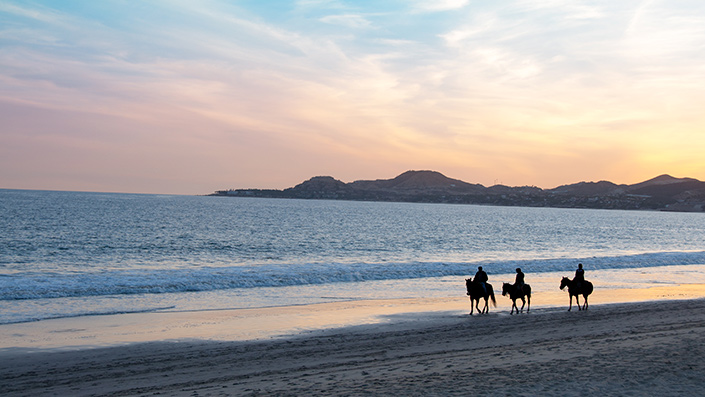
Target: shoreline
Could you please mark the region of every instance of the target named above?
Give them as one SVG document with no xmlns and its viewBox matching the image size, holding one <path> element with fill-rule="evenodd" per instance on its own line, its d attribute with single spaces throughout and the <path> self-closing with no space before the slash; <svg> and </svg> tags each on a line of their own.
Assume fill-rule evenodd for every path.
<svg viewBox="0 0 705 397">
<path fill-rule="evenodd" d="M 696 395 L 700 393 L 705 365 L 705 298 L 591 305 L 590 310 L 569 312 L 562 307 L 543 307 L 526 314 L 511 316 L 499 313 L 473 317 L 453 312 L 391 314 L 392 321 L 311 332 L 288 338 L 252 341 L 162 341 L 83 350 L 28 353 L 5 351 L 0 362 L 0 392 L 4 395 L 135 395 L 139 394 L 186 395 L 296 395 L 307 394 L 353 395 L 372 394 L 489 395 L 503 394 L 522 395 Z"/>
<path fill-rule="evenodd" d="M 238 341 L 280 339 L 322 330 L 368 324 L 387 324 L 402 316 L 410 317 L 433 316 L 436 312 L 464 316 L 470 311 L 468 299 L 464 294 L 464 279 L 459 277 L 442 277 L 430 284 L 434 290 L 429 297 L 354 299 L 320 303 L 249 308 L 208 307 L 210 301 L 204 301 L 201 309 L 191 309 L 200 306 L 192 304 L 181 310 L 164 310 L 117 314 L 78 316 L 18 323 L 0 324 L 0 357 L 6 352 L 21 349 L 26 351 L 77 350 L 92 348 L 129 345 L 142 342 L 203 340 L 208 341 Z M 589 300 L 591 306 L 612 303 L 705 298 L 704 265 L 688 265 L 664 267 L 622 270 L 594 270 L 588 279 L 597 286 Z M 531 309 L 568 308 L 568 293 L 558 289 L 561 272 L 533 273 L 528 281 L 534 290 Z M 514 276 L 506 274 L 491 275 L 498 307 L 489 307 L 492 315 L 510 315 L 511 301 L 501 295 L 501 280 L 509 280 Z M 445 289 L 454 291 L 457 295 L 437 294 Z M 312 289 L 304 293 L 316 293 Z"/>
<path fill-rule="evenodd" d="M 471 307 L 466 296 L 452 297 L 358 300 L 301 305 L 238 309 L 177 310 L 71 317 L 0 325 L 0 356 L 14 352 L 50 352 L 56 350 L 80 350 L 129 345 L 138 343 L 168 341 L 220 341 L 225 342 L 270 340 L 288 338 L 347 327 L 370 325 L 389 325 L 395 322 L 417 321 L 440 316 L 467 316 Z M 705 298 L 705 284 L 669 284 L 644 288 L 597 288 L 589 298 L 590 307 L 611 304 Z M 532 286 L 539 287 L 539 292 L 534 292 L 531 303 L 531 311 L 562 311 L 568 309 L 568 293 L 557 288 L 547 291 L 546 280 L 555 280 L 552 274 L 542 280 L 534 276 Z M 490 316 L 510 316 L 511 300 L 495 291 L 497 307 L 490 307 Z M 573 311 L 578 309 L 573 301 Z M 496 290 L 502 287 L 495 284 Z"/>
</svg>

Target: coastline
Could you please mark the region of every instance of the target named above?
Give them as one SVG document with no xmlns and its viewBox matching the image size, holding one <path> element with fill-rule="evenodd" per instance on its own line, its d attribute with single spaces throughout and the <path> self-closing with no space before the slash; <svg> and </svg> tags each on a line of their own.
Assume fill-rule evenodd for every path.
<svg viewBox="0 0 705 397">
<path fill-rule="evenodd" d="M 530 314 L 509 315 L 511 301 L 497 292 L 497 304 L 488 315 L 469 316 L 469 301 L 457 287 L 463 278 L 441 278 L 435 281 L 440 288 L 450 289 L 458 295 L 421 298 L 355 300 L 261 308 L 181 310 L 75 317 L 0 325 L 0 394 L 9 396 L 74 395 L 296 395 L 307 394 L 346 395 L 379 394 L 444 395 L 623 395 L 627 394 L 652 395 L 699 394 L 705 367 L 699 358 L 705 351 L 705 286 L 702 264 L 619 270 L 592 270 L 588 278 L 598 286 L 590 298 L 590 310 L 568 312 L 568 293 L 558 289 L 559 273 L 532 273 L 529 282 L 535 290 Z M 510 280 L 510 274 L 495 274 L 490 277 L 496 291 L 501 290 L 501 280 Z"/>
<path fill-rule="evenodd" d="M 467 316 L 470 309 L 462 277 L 442 277 L 430 283 L 418 284 L 413 280 L 409 281 L 406 290 L 410 292 L 415 288 L 432 287 L 435 291 L 427 297 L 357 299 L 334 301 L 323 303 L 252 308 L 231 308 L 226 305 L 214 307 L 210 301 L 194 301 L 187 307 L 160 311 L 72 317 L 0 325 L 0 357 L 9 352 L 46 352 L 54 350 L 77 350 L 126 345 L 148 342 L 175 341 L 245 341 L 278 339 L 347 327 L 370 324 L 386 324 L 413 319 L 428 319 L 440 317 Z M 589 299 L 591 307 L 615 303 L 705 298 L 705 265 L 689 265 L 621 270 L 592 270 L 588 279 L 596 284 L 596 289 Z M 532 312 L 567 310 L 568 305 L 568 293 L 557 288 L 561 273 L 532 273 L 528 281 L 534 292 L 531 303 Z M 509 316 L 511 301 L 500 293 L 502 280 L 509 281 L 514 277 L 508 274 L 490 275 L 490 282 L 494 285 L 497 307 L 490 307 L 490 316 Z M 448 296 L 449 290 L 457 295 Z M 389 282 L 382 286 L 393 287 Z"/>
<path fill-rule="evenodd" d="M 241 342 L 205 341 L 167 341 L 131 344 L 125 346 L 67 351 L 48 351 L 29 353 L 16 350 L 2 352 L 0 393 L 4 395 L 190 395 L 296 395 L 307 394 L 356 395 L 369 394 L 480 395 L 510 394 L 515 395 L 695 395 L 700 393 L 705 363 L 701 359 L 705 351 L 705 298 L 611 304 L 593 304 L 588 311 L 566 311 L 564 307 L 544 307 L 527 314 L 511 316 L 496 311 L 490 315 L 472 316 L 454 311 L 392 315 L 393 321 L 318 331 L 289 338 Z"/>
<path fill-rule="evenodd" d="M 329 176 L 319 176 L 313 177 L 295 186 L 284 189 L 240 189 L 218 190 L 206 196 L 237 198 L 254 198 L 361 201 L 480 205 L 621 210 L 649 210 L 683 212 L 704 212 L 705 204 L 695 192 L 705 190 L 705 183 L 691 178 L 677 178 L 664 174 L 643 182 L 631 185 L 618 185 L 608 181 L 594 182 L 580 182 L 547 189 L 530 186 L 513 187 L 501 185 L 487 187 L 447 177 L 440 172 L 425 170 L 419 171 L 409 170 L 391 179 L 363 180 L 346 183 Z M 683 200 L 680 195 L 687 191 L 688 200 Z"/>
</svg>

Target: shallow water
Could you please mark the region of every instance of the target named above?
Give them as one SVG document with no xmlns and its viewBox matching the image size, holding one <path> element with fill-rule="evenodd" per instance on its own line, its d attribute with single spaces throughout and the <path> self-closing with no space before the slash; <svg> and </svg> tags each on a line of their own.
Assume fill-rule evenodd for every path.
<svg viewBox="0 0 705 397">
<path fill-rule="evenodd" d="M 0 190 L 0 313 L 0 324 L 77 316 L 149 311 L 209 310 L 227 308 L 255 308 L 359 300 L 451 297 L 464 295 L 463 278 L 473 274 L 479 264 L 488 271 L 491 283 L 512 282 L 514 267 L 521 266 L 536 291 L 555 289 L 550 282 L 542 283 L 538 274 L 571 276 L 578 261 L 586 266 L 588 280 L 597 270 L 607 276 L 598 288 L 626 288 L 652 286 L 662 283 L 702 282 L 700 265 L 705 264 L 705 224 L 703 214 L 427 204 L 324 201 Z"/>
</svg>

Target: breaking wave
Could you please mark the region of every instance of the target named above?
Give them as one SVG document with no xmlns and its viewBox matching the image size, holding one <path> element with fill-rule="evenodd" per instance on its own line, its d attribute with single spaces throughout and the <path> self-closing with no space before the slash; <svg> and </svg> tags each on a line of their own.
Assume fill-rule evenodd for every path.
<svg viewBox="0 0 705 397">
<path fill-rule="evenodd" d="M 541 272 L 572 271 L 578 262 L 584 263 L 591 269 L 620 269 L 705 264 L 705 251 L 692 252 L 666 252 L 616 256 L 495 261 L 482 261 L 459 263 L 423 262 L 408 263 L 308 264 L 268 264 L 259 266 L 201 267 L 193 269 L 137 270 L 108 271 L 81 273 L 16 273 L 8 275 L 0 275 L 0 300 L 24 300 L 53 298 L 172 293 L 312 285 L 359 282 L 378 280 L 397 280 L 469 275 L 474 273 L 476 266 L 483 266 L 493 274 L 513 273 L 515 267 L 521 266 L 527 272 Z"/>
</svg>

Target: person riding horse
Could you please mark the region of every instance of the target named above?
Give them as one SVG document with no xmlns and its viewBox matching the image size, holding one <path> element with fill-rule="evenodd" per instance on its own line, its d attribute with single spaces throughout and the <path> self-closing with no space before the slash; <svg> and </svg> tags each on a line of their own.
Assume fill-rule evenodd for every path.
<svg viewBox="0 0 705 397">
<path fill-rule="evenodd" d="M 479 266 L 474 278 L 474 281 L 480 283 L 483 289 L 484 293 L 487 293 L 486 282 L 487 284 L 488 278 L 488 277 L 486 273 L 481 266 Z"/>
<path fill-rule="evenodd" d="M 569 312 L 572 308 L 572 300 L 574 295 L 579 310 L 586 310 L 588 307 L 588 297 L 593 291 L 593 284 L 585 279 L 583 265 L 579 263 L 573 279 L 567 277 L 563 277 L 561 281 L 560 288 L 561 290 L 568 286 L 569 298 Z M 584 299 L 584 303 L 581 307 L 579 303 L 579 296 L 582 295 Z"/>
<path fill-rule="evenodd" d="M 575 276 L 573 280 L 578 290 L 580 291 L 582 284 L 585 280 L 584 275 L 585 271 L 584 273 L 583 265 L 579 262 L 578 267 L 578 268 L 575 273 Z"/>
<path fill-rule="evenodd" d="M 519 292 L 522 292 L 523 287 L 525 284 L 524 280 L 524 276 L 525 276 L 521 269 L 522 268 L 516 268 L 516 276 L 514 286 L 515 290 Z"/>
<path fill-rule="evenodd" d="M 472 315 L 476 308 L 480 314 L 489 313 L 489 308 L 488 301 L 491 301 L 492 305 L 496 307 L 496 301 L 492 285 L 487 282 L 487 275 L 479 268 L 475 281 L 471 278 L 465 279 L 466 283 L 467 295 L 469 296 L 471 308 L 470 314 Z M 484 299 L 485 305 L 483 309 L 479 308 L 480 299 Z M 486 280 L 483 282 L 479 281 L 481 280 Z"/>
</svg>

